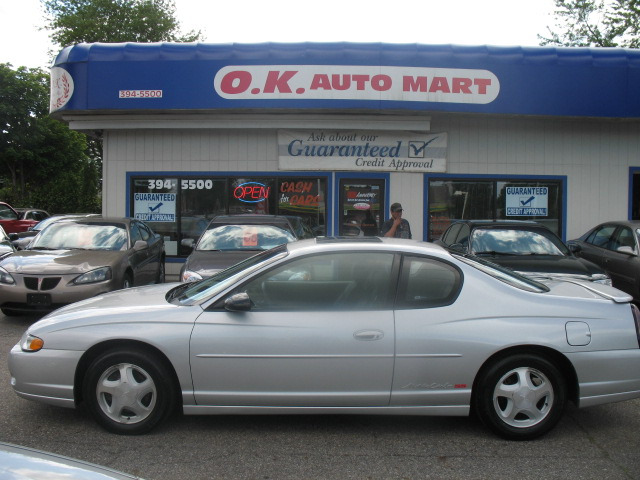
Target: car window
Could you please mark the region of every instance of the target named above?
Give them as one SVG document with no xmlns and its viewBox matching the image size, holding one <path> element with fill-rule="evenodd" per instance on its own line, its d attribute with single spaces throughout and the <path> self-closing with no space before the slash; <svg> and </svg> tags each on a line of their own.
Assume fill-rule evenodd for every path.
<svg viewBox="0 0 640 480">
<path fill-rule="evenodd" d="M 471 229 L 469 225 L 465 224 L 463 224 L 458 234 L 457 238 L 454 242 L 463 245 L 466 247 L 468 242 Z"/>
<path fill-rule="evenodd" d="M 636 246 L 635 245 L 634 233 L 630 228 L 626 227 L 621 227 L 616 234 L 611 243 L 609 249 L 616 250 L 621 247 L 629 247 L 635 251 Z"/>
<path fill-rule="evenodd" d="M 142 240 L 142 235 L 141 237 L 140 231 L 136 222 L 132 222 L 130 227 L 131 239 L 132 245 L 136 243 L 137 241 Z"/>
<path fill-rule="evenodd" d="M 420 309 L 448 305 L 454 302 L 458 295 L 462 284 L 462 275 L 456 267 L 439 260 L 422 257 L 404 256 L 402 267 L 400 285 L 395 308 L 402 309 Z"/>
<path fill-rule="evenodd" d="M 608 248 L 609 243 L 612 236 L 617 226 L 611 225 L 606 225 L 596 229 L 587 237 L 586 242 L 595 246 L 603 248 Z"/>
<path fill-rule="evenodd" d="M 5 220 L 15 220 L 18 218 L 16 214 L 8 207 L 4 205 L 0 205 L 0 219 Z"/>
<path fill-rule="evenodd" d="M 58 222 L 51 225 L 35 237 L 29 248 L 31 250 L 49 250 L 72 249 L 99 250 L 109 250 L 113 251 L 124 250 L 128 247 L 127 242 L 127 232 L 123 224 L 86 224 L 71 222 Z"/>
<path fill-rule="evenodd" d="M 277 227 L 269 225 L 223 225 L 206 230 L 202 235 L 198 242 L 195 250 L 200 251 L 251 250 L 267 250 L 279 245 L 295 241 L 296 239 L 292 233 Z"/>
<path fill-rule="evenodd" d="M 537 231 L 531 230 L 524 230 L 508 228 L 492 228 L 488 229 L 474 229 L 471 240 L 471 253 L 478 255 L 492 253 L 515 255 L 558 255 L 556 256 L 568 255 L 568 249 L 553 233 L 542 230 Z"/>
<path fill-rule="evenodd" d="M 456 238 L 458 232 L 462 226 L 462 224 L 454 224 L 448 229 L 442 237 L 442 242 L 446 245 L 448 246 L 455 242 L 455 238 Z"/>
<path fill-rule="evenodd" d="M 141 236 L 144 241 L 148 241 L 152 234 L 148 227 L 144 224 L 139 222 L 135 222 L 138 227 Z"/>
<path fill-rule="evenodd" d="M 291 310 L 372 310 L 384 308 L 388 304 L 392 288 L 392 270 L 395 254 L 388 253 L 342 252 L 340 253 L 311 255 L 279 266 L 241 286 L 234 293 L 247 292 L 252 302 L 252 310 L 282 311 Z"/>
</svg>

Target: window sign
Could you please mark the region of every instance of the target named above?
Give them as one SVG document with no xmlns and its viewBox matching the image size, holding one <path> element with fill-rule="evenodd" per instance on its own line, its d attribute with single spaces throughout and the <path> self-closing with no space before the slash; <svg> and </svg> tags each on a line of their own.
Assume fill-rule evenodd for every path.
<svg viewBox="0 0 640 480">
<path fill-rule="evenodd" d="M 535 187 L 525 186 L 506 187 L 506 216 L 548 216 L 548 206 L 549 188 L 538 186 Z"/>
<path fill-rule="evenodd" d="M 134 196 L 134 218 L 139 220 L 151 222 L 175 222 L 176 216 L 176 193 L 136 193 Z"/>
</svg>

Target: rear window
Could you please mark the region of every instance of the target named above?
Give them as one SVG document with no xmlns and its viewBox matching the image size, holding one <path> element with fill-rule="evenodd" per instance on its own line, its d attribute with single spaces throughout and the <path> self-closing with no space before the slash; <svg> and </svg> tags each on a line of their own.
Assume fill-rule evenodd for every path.
<svg viewBox="0 0 640 480">
<path fill-rule="evenodd" d="M 281 228 L 269 225 L 222 225 L 206 230 L 202 235 L 196 247 L 196 251 L 221 251 L 268 250 L 279 245 L 295 241 L 296 239 L 292 233 Z"/>
</svg>

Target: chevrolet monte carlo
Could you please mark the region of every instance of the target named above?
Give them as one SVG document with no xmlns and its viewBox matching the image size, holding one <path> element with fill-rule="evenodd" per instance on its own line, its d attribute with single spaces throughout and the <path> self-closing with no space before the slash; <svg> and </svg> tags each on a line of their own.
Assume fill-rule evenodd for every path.
<svg viewBox="0 0 640 480">
<path fill-rule="evenodd" d="M 473 412 L 495 433 L 509 439 L 530 439 L 548 432 L 560 419 L 568 400 L 585 407 L 640 397 L 639 314 L 628 295 L 610 286 L 572 279 L 538 282 L 475 257 L 450 253 L 438 246 L 417 241 L 364 237 L 360 239 L 320 238 L 285 244 L 252 257 L 201 282 L 150 286 L 109 293 L 58 309 L 30 327 L 8 356 L 12 387 L 20 397 L 64 407 L 85 405 L 100 425 L 115 433 L 138 434 L 150 431 L 178 407 L 187 414 L 380 414 L 463 416 Z"/>
</svg>

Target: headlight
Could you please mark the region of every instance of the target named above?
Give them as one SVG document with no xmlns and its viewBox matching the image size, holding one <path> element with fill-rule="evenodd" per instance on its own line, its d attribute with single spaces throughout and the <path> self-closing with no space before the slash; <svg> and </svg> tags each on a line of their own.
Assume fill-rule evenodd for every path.
<svg viewBox="0 0 640 480">
<path fill-rule="evenodd" d="M 202 280 L 202 276 L 195 272 L 189 270 L 185 270 L 182 275 L 181 280 L 183 282 L 196 282 Z"/>
<path fill-rule="evenodd" d="M 44 341 L 40 338 L 29 334 L 26 334 L 23 338 L 21 345 L 22 350 L 26 352 L 36 352 L 42 349 L 44 345 Z"/>
<path fill-rule="evenodd" d="M 610 277 L 605 274 L 594 274 L 591 278 L 591 280 L 595 283 L 597 283 L 612 286 L 612 281 Z"/>
<path fill-rule="evenodd" d="M 82 275 L 73 280 L 72 283 L 77 285 L 93 283 L 101 282 L 112 278 L 111 269 L 110 267 L 103 267 L 98 269 L 93 270 Z"/>
<path fill-rule="evenodd" d="M 5 284 L 13 285 L 15 284 L 15 280 L 13 278 L 7 271 L 2 268 L 0 268 L 0 283 Z"/>
</svg>

